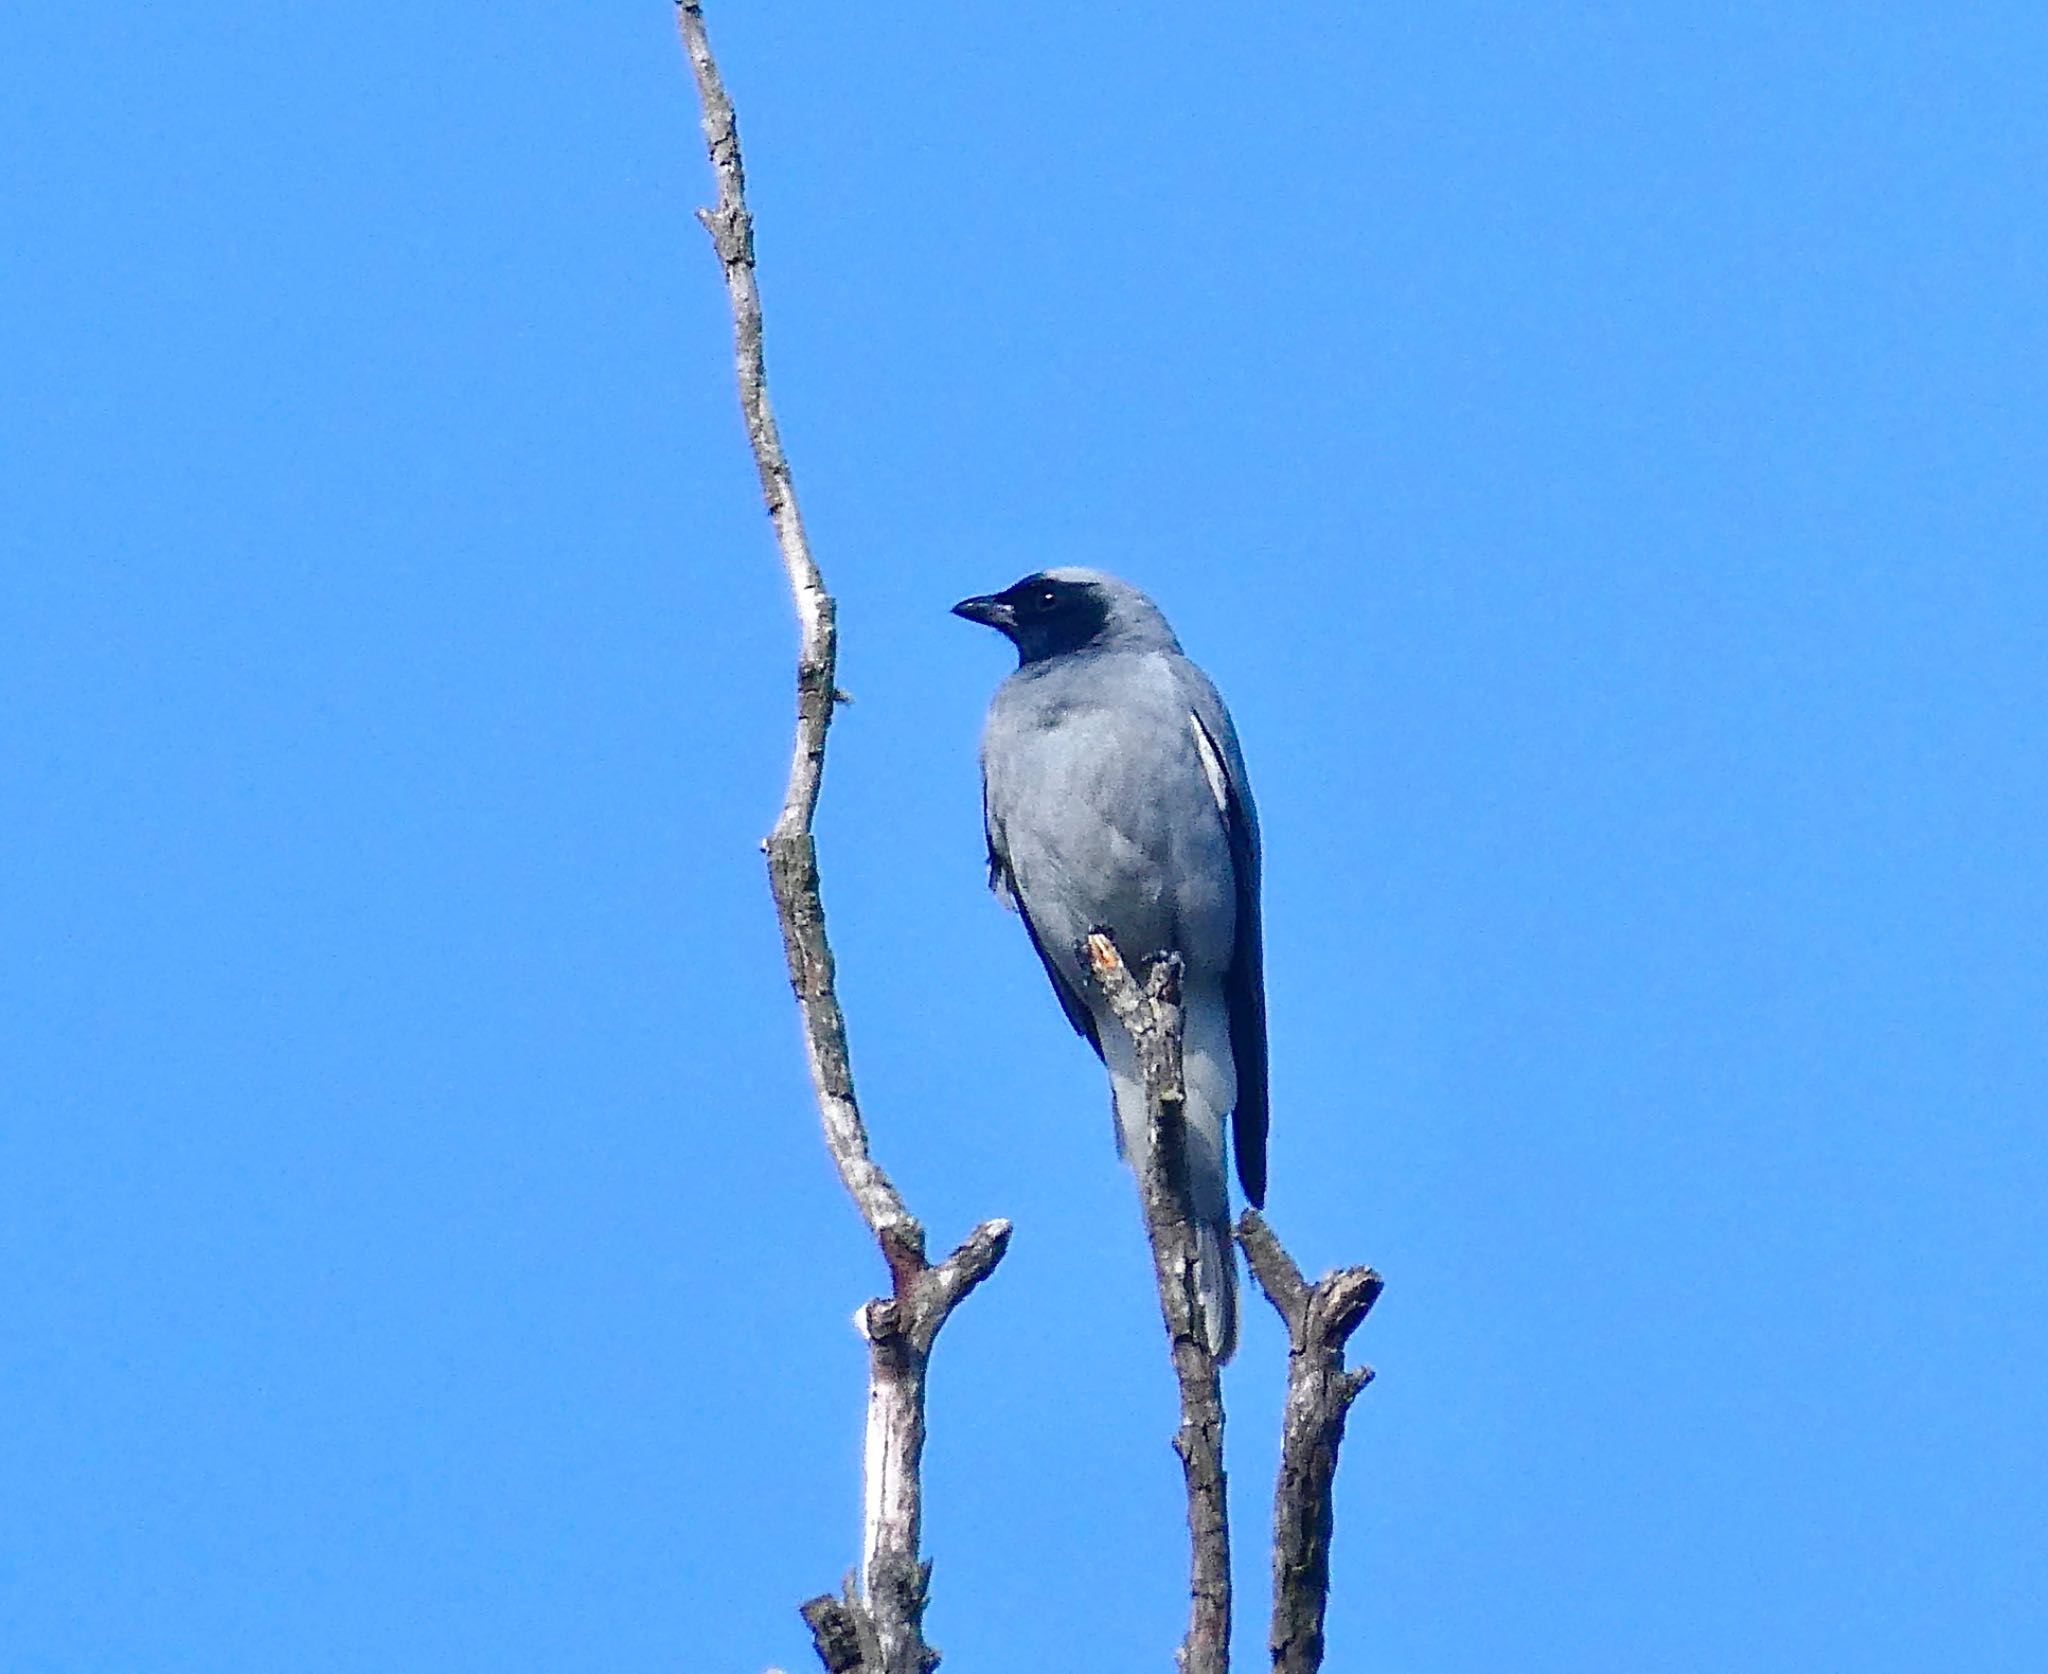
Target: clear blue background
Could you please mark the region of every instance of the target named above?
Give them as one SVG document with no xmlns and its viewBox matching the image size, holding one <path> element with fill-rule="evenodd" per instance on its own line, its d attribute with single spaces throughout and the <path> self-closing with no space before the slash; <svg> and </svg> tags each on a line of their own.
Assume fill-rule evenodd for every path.
<svg viewBox="0 0 2048 1674">
<path fill-rule="evenodd" d="M 778 402 L 847 639 L 821 837 L 860 1082 L 881 1151 L 939 1241 L 1008 1214 L 1014 1252 L 941 1343 L 930 1455 L 931 1632 L 957 1670 L 1165 1668 L 1184 1588 L 1169 1380 L 1099 1076 L 982 880 L 973 740 L 1004 649 L 944 607 L 1051 560 L 1104 563 L 1151 588 L 1234 703 L 1268 829 L 1276 1225 L 1310 1266 L 1369 1259 L 1389 1276 L 1339 1488 L 1333 1671 L 2026 1670 L 2047 1660 L 2043 654 L 2048 622 L 2048 17 L 2039 6 L 733 4 L 710 16 L 750 146 Z M 335 12 L 227 4 L 17 9 L 0 52 L 5 201 L 0 891 L 0 1661 L 13 1673 L 807 1668 L 796 1600 L 834 1585 L 855 1554 L 861 1354 L 848 1318 L 882 1276 L 818 1144 L 757 854 L 785 766 L 792 628 L 736 417 L 693 101 L 667 5 L 369 4 Z M 1259 1306 L 1229 1382 L 1244 1666 L 1257 1666 L 1281 1341 Z"/>
</svg>

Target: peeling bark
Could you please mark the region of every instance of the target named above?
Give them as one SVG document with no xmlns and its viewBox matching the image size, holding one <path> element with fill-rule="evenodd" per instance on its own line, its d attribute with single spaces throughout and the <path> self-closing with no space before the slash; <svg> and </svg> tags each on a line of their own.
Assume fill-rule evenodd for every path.
<svg viewBox="0 0 2048 1674">
<path fill-rule="evenodd" d="M 1350 1404 L 1373 1377 L 1370 1368 L 1345 1369 L 1344 1347 L 1384 1288 L 1379 1273 L 1361 1266 L 1335 1270 L 1311 1286 L 1258 1212 L 1247 1210 L 1239 1220 L 1238 1235 L 1255 1279 L 1288 1328 L 1289 1356 L 1281 1456 L 1276 1479 L 1272 1560 L 1273 1603 L 1269 1642 L 1275 1674 L 1315 1674 L 1322 1664 L 1333 1520 L 1333 1481 Z"/>
</svg>

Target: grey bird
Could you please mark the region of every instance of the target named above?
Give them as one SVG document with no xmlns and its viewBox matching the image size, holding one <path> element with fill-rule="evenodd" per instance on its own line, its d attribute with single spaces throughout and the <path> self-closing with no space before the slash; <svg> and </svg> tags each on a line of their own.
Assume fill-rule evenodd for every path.
<svg viewBox="0 0 2048 1674">
<path fill-rule="evenodd" d="M 1186 656 L 1159 608 L 1139 590 L 1098 570 L 1056 567 L 1030 576 L 999 593 L 962 600 L 953 613 L 1003 632 L 1018 651 L 1019 666 L 995 692 L 980 745 L 991 888 L 1019 914 L 1068 1020 L 1102 1058 L 1109 1073 L 1122 1156 L 1140 1158 L 1150 1139 L 1144 1087 L 1134 1048 L 1084 968 L 1078 947 L 1092 929 L 1107 929 L 1133 966 L 1171 950 L 1183 960 L 1185 1111 L 1188 1195 L 1198 1229 L 1197 1287 L 1207 1345 L 1220 1361 L 1233 1354 L 1237 1333 L 1236 1264 L 1230 1235 L 1225 1126 L 1229 1118 L 1239 1178 L 1251 1204 L 1264 1206 L 1268 1089 L 1257 817 L 1233 723 L 1213 684 Z"/>
</svg>

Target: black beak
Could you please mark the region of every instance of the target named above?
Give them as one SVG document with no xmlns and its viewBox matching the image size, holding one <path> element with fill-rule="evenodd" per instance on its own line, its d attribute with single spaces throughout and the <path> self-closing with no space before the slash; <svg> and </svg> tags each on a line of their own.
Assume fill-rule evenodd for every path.
<svg viewBox="0 0 2048 1674">
<path fill-rule="evenodd" d="M 997 596 L 987 595 L 963 599 L 952 607 L 951 613 L 970 621 L 985 625 L 1007 633 L 1015 623 L 1014 609 Z"/>
</svg>

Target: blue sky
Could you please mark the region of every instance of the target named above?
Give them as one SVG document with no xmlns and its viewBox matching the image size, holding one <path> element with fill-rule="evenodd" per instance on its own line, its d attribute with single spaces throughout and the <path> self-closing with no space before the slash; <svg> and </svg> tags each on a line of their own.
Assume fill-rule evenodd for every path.
<svg viewBox="0 0 2048 1674">
<path fill-rule="evenodd" d="M 819 825 L 860 1084 L 881 1153 L 939 1240 L 1007 1214 L 1015 1248 L 941 1343 L 931 1410 L 932 1635 L 956 1669 L 1164 1667 L 1184 1585 L 1169 1380 L 1099 1077 L 982 881 L 973 740 L 1003 649 L 944 608 L 1050 561 L 1101 563 L 1153 590 L 1236 711 L 1267 827 L 1275 1224 L 1307 1265 L 1371 1260 L 1390 1287 L 1357 1344 L 1382 1375 L 1358 1406 L 1339 1487 L 1333 1671 L 2031 1669 L 2047 1650 L 2044 1441 L 2044 630 L 2048 630 L 2048 16 L 2026 6 L 1090 6 L 713 7 L 752 168 L 776 390 L 818 552 L 841 599 L 848 691 Z M 790 621 L 735 414 L 693 104 L 667 6 L 367 5 L 334 15 L 227 4 L 25 11 L 6 27 L 4 354 L 0 1122 L 0 1647 L 19 1673 L 806 1668 L 796 1600 L 834 1585 L 855 1552 L 861 1356 L 848 1319 L 881 1275 L 818 1145 L 758 858 L 787 749 Z M 1244 1667 L 1257 1666 L 1281 1339 L 1256 1306 L 1229 1387 Z"/>
</svg>

